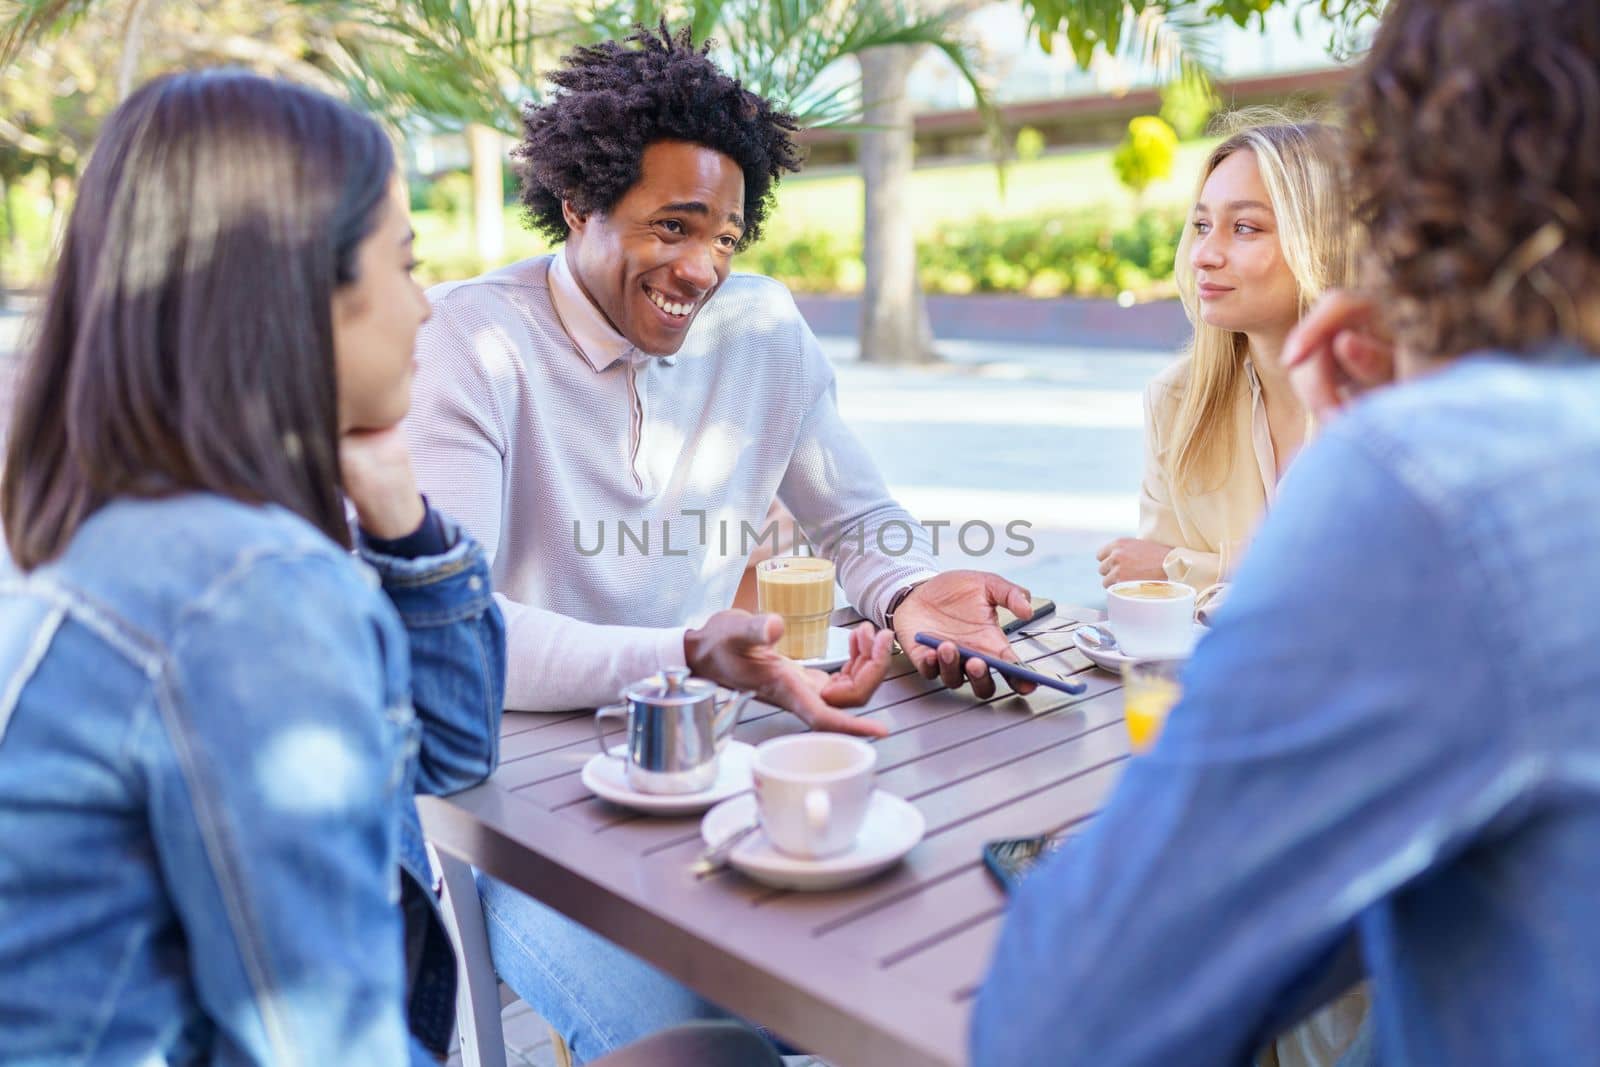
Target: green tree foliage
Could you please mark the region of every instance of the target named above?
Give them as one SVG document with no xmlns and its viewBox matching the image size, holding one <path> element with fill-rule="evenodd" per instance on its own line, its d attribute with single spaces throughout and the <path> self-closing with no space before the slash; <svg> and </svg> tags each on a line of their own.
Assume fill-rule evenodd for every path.
<svg viewBox="0 0 1600 1067">
<path fill-rule="evenodd" d="M 1017 159 L 1022 162 L 1030 162 L 1040 157 L 1046 148 L 1046 141 L 1044 135 L 1034 127 L 1024 126 L 1018 132 L 1015 139 L 1015 151 Z"/>
<path fill-rule="evenodd" d="M 1077 62 L 1085 68 L 1098 50 L 1112 55 L 1132 43 L 1145 55 L 1160 60 L 1165 52 L 1176 66 L 1190 66 L 1204 51 L 1195 34 L 1208 24 L 1224 18 L 1241 27 L 1263 26 L 1266 13 L 1277 7 L 1293 6 L 1299 11 L 1316 10 L 1335 27 L 1328 48 L 1336 53 L 1347 50 L 1364 26 L 1381 14 L 1385 0 L 1023 0 L 1032 28 L 1047 51 L 1053 48 L 1057 35 L 1063 35 Z"/>
<path fill-rule="evenodd" d="M 984 218 L 945 223 L 918 239 L 917 258 L 919 281 L 925 292 L 943 294 L 1004 293 L 1046 298 L 1070 296 L 1108 298 L 1130 290 L 1142 298 L 1170 296 L 1176 246 L 1184 225 L 1180 210 L 1167 208 L 1146 210 L 1128 222 L 1113 222 L 1102 209 L 997 220 Z M 859 240 L 824 227 L 765 241 L 746 252 L 740 267 L 779 279 L 797 292 L 859 291 L 864 277 Z"/>
<path fill-rule="evenodd" d="M 1172 80 L 1162 87 L 1160 116 L 1174 131 L 1181 140 L 1191 140 L 1203 134 L 1210 120 L 1217 111 L 1221 103 L 1209 82 L 1200 78 L 1183 77 Z"/>
<path fill-rule="evenodd" d="M 344 40 L 370 32 L 366 27 L 293 6 L 249 0 L 16 0 L 0 4 L 0 52 L 6 56 L 0 70 L 0 187 L 5 193 L 0 220 L 7 233 L 4 268 L 7 285 L 33 282 L 47 257 L 48 231 L 60 225 L 76 176 L 105 118 L 117 104 L 125 88 L 167 71 L 222 65 L 240 66 L 306 83 L 334 93 L 342 91 L 336 71 Z M 29 199 L 47 195 L 53 221 L 41 235 L 15 221 L 19 214 L 32 218 Z"/>
<path fill-rule="evenodd" d="M 859 81 L 839 72 L 836 61 L 872 48 L 896 44 L 932 47 L 947 56 L 993 120 L 973 47 L 958 27 L 966 8 L 960 3 L 927 4 L 910 0 L 551 0 L 184 0 L 13 0 L 0 6 L 0 64 L 9 70 L 26 49 L 81 32 L 112 40 L 124 33 L 130 13 L 148 2 L 160 24 L 146 37 L 209 54 L 342 91 L 359 104 L 397 123 L 422 117 L 450 127 L 482 123 L 514 136 L 520 133 L 520 103 L 539 96 L 544 74 L 572 47 L 623 37 L 637 25 L 691 26 L 697 40 L 713 39 L 719 62 L 750 88 L 783 104 L 806 126 L 850 125 L 861 108 Z M 174 37 L 167 26 L 184 13 L 199 24 Z M 141 63 L 143 77 L 161 64 Z"/>
<path fill-rule="evenodd" d="M 898 44 L 929 46 L 943 53 L 977 94 L 981 109 L 990 110 L 972 47 L 959 30 L 960 5 L 925 5 L 909 0 L 593 0 L 576 4 L 554 0 L 280 0 L 292 6 L 322 12 L 337 9 L 369 31 L 356 42 L 344 42 L 348 59 L 336 67 L 356 101 L 396 119 L 423 116 L 447 125 L 481 122 L 514 136 L 520 133 L 520 103 L 540 96 L 543 76 L 570 48 L 624 37 L 637 25 L 656 26 L 663 18 L 673 27 L 690 26 L 697 40 L 713 40 L 718 62 L 750 88 L 793 111 L 804 127 L 848 125 L 860 114 L 859 80 L 829 69 L 839 60 L 879 46 Z"/>
<path fill-rule="evenodd" d="M 445 174 L 428 187 L 425 198 L 427 208 L 450 220 L 464 219 L 470 216 L 473 190 L 470 175 L 457 171 Z"/>
<path fill-rule="evenodd" d="M 308 10 L 244 0 L 119 0 L 48 4 L 40 0 L 18 0 L 9 21 L 0 23 L 0 48 L 10 49 L 0 72 L 0 144 L 59 175 L 74 175 L 104 119 L 120 98 L 118 77 L 126 65 L 134 83 L 166 71 L 221 65 L 242 66 L 337 92 L 341 85 L 333 72 L 343 36 L 353 36 L 360 28 Z M 35 36 L 18 38 L 26 28 Z M 32 21 L 24 15 L 35 8 Z"/>
<path fill-rule="evenodd" d="M 1178 137 L 1171 127 L 1160 116 L 1137 116 L 1129 122 L 1127 134 L 1112 155 L 1112 166 L 1119 180 L 1135 194 L 1141 194 L 1150 183 L 1170 175 L 1178 146 Z"/>
</svg>

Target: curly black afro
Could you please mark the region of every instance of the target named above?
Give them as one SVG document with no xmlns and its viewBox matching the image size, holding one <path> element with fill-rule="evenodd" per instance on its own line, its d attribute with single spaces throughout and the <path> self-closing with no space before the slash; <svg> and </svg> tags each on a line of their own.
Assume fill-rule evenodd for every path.
<svg viewBox="0 0 1600 1067">
<path fill-rule="evenodd" d="M 624 43 L 610 42 L 574 50 L 550 78 L 558 90 L 547 104 L 524 106 L 524 138 L 513 153 L 522 178 L 521 198 L 530 226 L 559 244 L 569 232 L 561 210 L 564 198 L 581 214 L 610 211 L 639 179 L 643 152 L 654 141 L 675 140 L 701 145 L 727 155 L 742 169 L 745 182 L 744 229 L 740 250 L 758 241 L 776 183 L 785 171 L 798 171 L 802 157 L 792 135 L 798 128 L 795 119 L 720 70 L 709 57 L 710 41 L 697 48 L 687 27 L 674 36 L 663 19 L 658 32 L 639 27 Z"/>
</svg>

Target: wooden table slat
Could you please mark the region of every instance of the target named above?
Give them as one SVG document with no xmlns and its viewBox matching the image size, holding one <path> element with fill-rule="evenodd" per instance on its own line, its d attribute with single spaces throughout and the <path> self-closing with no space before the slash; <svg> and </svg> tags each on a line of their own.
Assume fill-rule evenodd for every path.
<svg viewBox="0 0 1600 1067">
<path fill-rule="evenodd" d="M 993 945 L 998 936 L 1004 917 L 1002 913 L 996 913 L 949 936 L 940 938 L 900 958 L 885 968 L 885 975 L 892 976 L 899 973 L 916 974 L 922 983 L 933 981 L 945 992 L 953 1010 L 965 1012 L 962 1007 L 957 1007 L 963 993 L 979 982 L 987 969 Z"/>
</svg>

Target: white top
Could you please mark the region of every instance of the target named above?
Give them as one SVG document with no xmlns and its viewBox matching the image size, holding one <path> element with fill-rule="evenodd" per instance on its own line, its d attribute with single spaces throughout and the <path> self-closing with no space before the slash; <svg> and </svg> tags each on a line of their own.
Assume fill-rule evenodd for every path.
<svg viewBox="0 0 1600 1067">
<path fill-rule="evenodd" d="M 834 559 L 846 597 L 878 623 L 896 590 L 935 573 L 928 535 L 890 496 L 869 455 L 838 415 L 833 371 L 786 289 L 766 277 L 733 273 L 702 309 L 675 358 L 640 353 L 610 326 L 556 255 L 531 258 L 477 278 L 430 289 L 434 311 L 419 335 L 413 408 L 405 423 L 420 484 L 432 503 L 461 522 L 486 550 L 508 629 L 507 707 L 534 711 L 590 707 L 615 700 L 621 687 L 666 666 L 684 665 L 683 632 L 731 603 L 772 499 L 781 498 L 819 553 Z"/>
<path fill-rule="evenodd" d="M 1175 362 L 1152 382 L 1145 393 L 1145 471 L 1141 488 L 1139 537 L 1174 546 L 1163 561 L 1167 578 L 1201 589 L 1231 576 L 1268 505 L 1276 498 L 1278 465 L 1260 382 L 1251 360 L 1245 359 L 1245 386 L 1236 393 L 1232 414 L 1233 461 L 1223 481 L 1198 494 L 1174 484 L 1171 435 L 1192 365 L 1188 357 Z"/>
<path fill-rule="evenodd" d="M 1269 507 L 1275 500 L 1279 478 L 1279 469 L 1263 392 L 1252 360 L 1247 358 L 1244 364 L 1251 397 L 1251 434 L 1253 451 L 1266 500 Z"/>
</svg>

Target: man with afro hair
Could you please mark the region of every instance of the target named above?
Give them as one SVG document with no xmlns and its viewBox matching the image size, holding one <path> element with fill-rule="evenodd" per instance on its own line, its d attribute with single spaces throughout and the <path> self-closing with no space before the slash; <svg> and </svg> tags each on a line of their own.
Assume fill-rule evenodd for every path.
<svg viewBox="0 0 1600 1067">
<path fill-rule="evenodd" d="M 1010 658 L 995 608 L 1030 615 L 1028 593 L 995 574 L 937 570 L 928 532 L 894 501 L 865 449 L 839 416 L 831 367 L 784 286 L 766 277 L 732 273 L 733 256 L 759 238 L 781 176 L 800 167 L 794 119 L 720 70 L 687 31 L 673 35 L 664 24 L 656 31 L 573 51 L 553 75 L 553 96 L 525 109 L 525 136 L 517 150 L 526 220 L 560 249 L 431 292 L 435 312 L 419 336 L 414 408 L 406 423 L 420 482 L 435 505 L 460 519 L 487 551 L 508 630 L 507 708 L 554 711 L 608 703 L 625 685 L 674 666 L 786 708 L 817 729 L 881 736 L 885 725 L 841 710 L 864 703 L 884 675 L 893 631 L 923 674 L 991 696 L 996 684 L 979 659 L 961 662 L 953 641 Z M 485 882 L 485 902 L 494 953 L 503 977 L 565 1035 L 582 1060 L 671 1022 L 716 1011 L 656 971 L 504 886 Z M 788 507 L 818 554 L 832 559 L 849 602 L 885 632 L 854 634 L 845 668 L 830 676 L 777 654 L 782 620 L 729 609 L 753 547 L 776 533 L 761 526 L 774 498 Z M 918 630 L 952 638 L 937 652 L 914 644 Z"/>
</svg>

